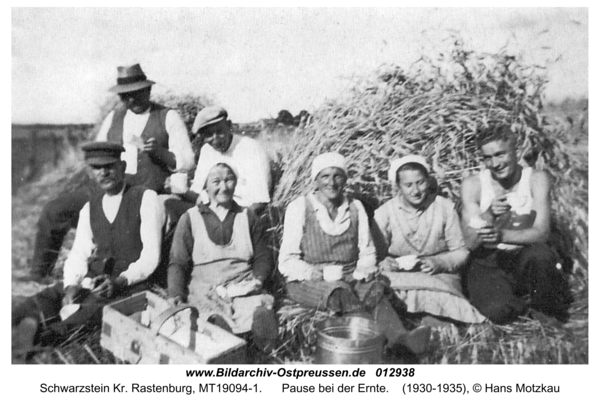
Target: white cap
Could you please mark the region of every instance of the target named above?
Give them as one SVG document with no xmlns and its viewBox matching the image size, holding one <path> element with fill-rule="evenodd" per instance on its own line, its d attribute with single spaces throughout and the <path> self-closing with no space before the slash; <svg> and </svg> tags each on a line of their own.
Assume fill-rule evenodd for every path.
<svg viewBox="0 0 600 403">
<path fill-rule="evenodd" d="M 346 160 L 341 154 L 334 152 L 329 153 L 325 153 L 318 156 L 314 159 L 312 166 L 311 175 L 311 179 L 314 181 L 320 172 L 324 169 L 334 167 L 342 169 L 347 176 L 346 167 Z"/>
<path fill-rule="evenodd" d="M 390 168 L 388 172 L 388 180 L 394 184 L 396 183 L 396 179 L 397 171 L 404 165 L 408 163 L 415 163 L 420 165 L 424 167 L 428 175 L 430 171 L 430 167 L 426 162 L 425 158 L 418 155 L 407 155 L 407 156 L 393 160 L 391 164 Z"/>
</svg>

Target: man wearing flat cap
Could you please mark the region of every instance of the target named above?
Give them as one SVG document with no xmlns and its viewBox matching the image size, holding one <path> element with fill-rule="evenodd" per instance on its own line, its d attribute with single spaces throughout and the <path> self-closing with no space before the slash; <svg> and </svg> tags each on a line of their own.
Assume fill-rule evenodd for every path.
<svg viewBox="0 0 600 403">
<path fill-rule="evenodd" d="M 233 134 L 231 128 L 232 124 L 228 117 L 227 111 L 219 106 L 209 106 L 200 111 L 196 117 L 193 127 L 192 132 L 201 135 L 204 140 L 204 145 L 201 150 L 198 163 L 190 191 L 194 196 L 198 195 L 196 203 L 207 202 L 207 198 L 204 191 L 206 180 L 210 169 L 218 163 L 225 163 L 235 168 L 238 173 L 238 181 L 234 197 L 236 203 L 243 207 L 247 207 L 259 214 L 270 201 L 269 191 L 271 178 L 270 173 L 270 163 L 267 155 L 258 142 L 252 138 Z"/>
<path fill-rule="evenodd" d="M 147 288 L 147 280 L 159 264 L 164 211 L 155 191 L 139 186 L 133 186 L 125 182 L 126 162 L 121 160 L 121 153 L 125 150 L 119 143 L 97 142 L 83 146 L 85 160 L 102 192 L 86 203 L 80 213 L 74 243 L 64 266 L 63 281 L 40 292 L 13 310 L 13 326 L 18 327 L 17 336 L 26 349 L 32 345 L 40 324 L 44 324 L 44 331 L 36 340 L 42 343 L 51 343 L 56 337 L 64 334 L 73 326 L 99 321 L 102 307 L 107 303 Z M 64 307 L 75 311 L 69 318 Z M 53 319 L 59 316 L 64 320 L 53 323 Z"/>
<path fill-rule="evenodd" d="M 139 64 L 130 66 L 118 67 L 117 85 L 111 87 L 110 91 L 118 94 L 122 102 L 115 110 L 111 111 L 105 119 L 96 137 L 96 141 L 108 141 L 122 145 L 125 150 L 120 158 L 127 162 L 125 173 L 129 184 L 145 186 L 159 194 L 165 193 L 165 180 L 175 172 L 186 172 L 192 168 L 194 163 L 194 155 L 184 122 L 176 111 L 150 101 L 151 86 L 156 83 L 147 79 Z M 32 268 L 33 278 L 42 278 L 49 275 L 56 261 L 64 238 L 68 231 L 76 225 L 79 212 L 83 206 L 91 198 L 92 190 L 77 190 L 61 196 L 47 204 L 42 212 L 38 225 Z"/>
</svg>

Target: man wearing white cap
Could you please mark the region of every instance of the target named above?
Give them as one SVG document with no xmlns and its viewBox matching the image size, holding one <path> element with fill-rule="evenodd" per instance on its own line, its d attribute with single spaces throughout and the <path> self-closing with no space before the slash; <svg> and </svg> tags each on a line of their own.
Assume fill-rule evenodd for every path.
<svg viewBox="0 0 600 403">
<path fill-rule="evenodd" d="M 201 149 L 198 162 L 190 192 L 197 200 L 197 204 L 201 202 L 208 203 L 208 198 L 204 190 L 205 183 L 210 170 L 216 163 L 225 163 L 235 167 L 238 173 L 238 181 L 234 198 L 237 204 L 243 207 L 247 207 L 259 214 L 270 201 L 270 187 L 271 183 L 270 164 L 267 154 L 256 140 L 249 137 L 233 134 L 231 128 L 232 124 L 228 117 L 227 111 L 220 106 L 211 106 L 205 108 L 198 113 L 193 126 L 192 133 L 201 135 L 204 140 L 204 145 Z"/>
<path fill-rule="evenodd" d="M 428 165 L 424 157 L 416 155 L 409 155 L 392 161 L 388 174 L 388 179 L 398 191 L 397 195 L 380 207 L 375 213 L 376 226 L 374 234 L 381 259 L 380 266 L 391 281 L 391 286 L 406 304 L 409 313 L 425 313 L 464 322 L 477 323 L 484 321 L 484 317 L 472 307 L 462 294 L 458 270 L 466 264 L 469 254 L 465 246 L 457 213 L 452 202 L 432 192 Z"/>
<path fill-rule="evenodd" d="M 118 67 L 117 84 L 108 90 L 120 96 L 121 104 L 107 115 L 96 137 L 96 141 L 108 141 L 123 145 L 125 150 L 120 158 L 127 162 L 126 175 L 127 184 L 140 185 L 153 190 L 160 194 L 165 193 L 165 181 L 174 172 L 186 172 L 192 168 L 194 163 L 194 155 L 184 122 L 176 111 L 150 101 L 151 87 L 155 82 L 147 79 L 139 64 Z M 64 194 L 51 201 L 44 207 L 39 221 L 33 257 L 32 274 L 37 280 L 49 275 L 56 261 L 64 238 L 68 231 L 76 225 L 80 210 L 97 189 L 86 184 L 83 188 Z M 175 212 L 170 222 L 176 222 L 178 216 Z M 184 209 L 177 214 L 183 213 Z"/>
<path fill-rule="evenodd" d="M 376 251 L 370 236 L 368 218 L 361 202 L 345 195 L 344 190 L 347 178 L 345 157 L 337 153 L 325 153 L 316 157 L 312 165 L 313 191 L 296 199 L 288 206 L 285 216 L 283 237 L 279 258 L 279 269 L 285 278 L 287 294 L 290 299 L 307 307 L 333 311 L 338 314 L 355 313 L 365 313 L 383 327 L 390 351 L 402 346 L 417 354 L 424 352 L 429 342 L 429 328 L 421 327 L 409 332 L 404 326 L 385 295 L 386 285 L 377 279 Z"/>
</svg>

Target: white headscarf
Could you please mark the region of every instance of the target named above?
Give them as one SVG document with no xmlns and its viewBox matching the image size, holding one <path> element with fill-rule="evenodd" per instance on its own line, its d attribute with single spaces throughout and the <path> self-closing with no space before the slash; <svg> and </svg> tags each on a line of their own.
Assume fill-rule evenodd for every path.
<svg viewBox="0 0 600 403">
<path fill-rule="evenodd" d="M 239 180 L 239 176 L 238 171 L 236 166 L 229 161 L 219 161 L 213 165 L 208 171 L 204 185 L 204 188 L 206 188 L 206 183 L 208 179 L 208 173 L 210 173 L 217 165 L 222 164 L 223 164 L 229 167 L 232 171 L 237 180 Z"/>
<path fill-rule="evenodd" d="M 315 158 L 312 164 L 311 179 L 314 181 L 320 172 L 325 169 L 333 167 L 340 168 L 347 176 L 346 167 L 346 160 L 341 154 L 333 152 L 325 153 L 320 155 Z"/>
<path fill-rule="evenodd" d="M 393 160 L 391 164 L 390 168 L 388 172 L 388 179 L 392 184 L 396 185 L 396 179 L 397 171 L 404 165 L 408 163 L 415 163 L 420 165 L 424 167 L 428 175 L 430 171 L 430 167 L 426 162 L 425 158 L 417 155 L 407 155 L 407 156 Z"/>
</svg>

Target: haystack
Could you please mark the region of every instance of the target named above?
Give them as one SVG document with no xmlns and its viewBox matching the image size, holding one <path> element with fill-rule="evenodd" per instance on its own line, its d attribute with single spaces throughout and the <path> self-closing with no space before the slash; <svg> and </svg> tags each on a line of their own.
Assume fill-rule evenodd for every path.
<svg viewBox="0 0 600 403">
<path fill-rule="evenodd" d="M 346 156 L 349 163 L 349 190 L 375 208 L 392 197 L 392 187 L 386 176 L 391 159 L 413 153 L 425 156 L 430 163 L 442 194 L 458 203 L 462 179 L 478 171 L 482 165 L 476 145 L 476 135 L 479 129 L 498 123 L 509 124 L 519 137 L 518 143 L 522 163 L 547 170 L 554 180 L 553 211 L 553 243 L 559 247 L 568 269 L 574 270 L 581 281 L 587 284 L 587 161 L 573 160 L 567 150 L 568 136 L 563 127 L 549 123 L 543 113 L 543 95 L 547 80 L 542 67 L 525 65 L 521 60 L 503 51 L 494 54 L 480 53 L 466 50 L 457 40 L 451 51 L 434 59 L 422 58 L 406 70 L 393 65 L 382 66 L 373 76 L 355 79 L 346 96 L 326 103 L 316 111 L 310 124 L 296 131 L 289 147 L 282 151 L 279 163 L 283 172 L 275 192 L 273 205 L 282 213 L 290 202 L 310 187 L 310 168 L 313 158 L 322 152 L 337 151 Z"/>
<path fill-rule="evenodd" d="M 424 156 L 430 163 L 441 194 L 460 204 L 460 184 L 464 178 L 476 173 L 483 166 L 476 144 L 477 133 L 482 128 L 501 123 L 510 125 L 517 135 L 521 163 L 549 171 L 554 183 L 551 241 L 561 253 L 565 268 L 573 273 L 572 286 L 577 301 L 572 308 L 574 316 L 571 322 L 577 339 L 583 342 L 587 337 L 587 306 L 588 208 L 587 197 L 588 181 L 587 158 L 579 159 L 572 151 L 577 140 L 570 138 L 569 128 L 548 120 L 544 114 L 543 96 L 547 81 L 543 67 L 525 65 L 522 60 L 503 51 L 493 54 L 468 51 L 458 39 L 449 52 L 433 59 L 423 57 L 406 70 L 392 64 L 383 66 L 371 76 L 353 79 L 346 95 L 326 103 L 314 113 L 309 124 L 297 130 L 286 148 L 280 150 L 278 167 L 281 174 L 273 199 L 274 215 L 282 217 L 288 204 L 311 187 L 310 168 L 314 157 L 324 152 L 337 151 L 346 156 L 349 166 L 348 192 L 361 199 L 369 212 L 393 197 L 392 185 L 387 178 L 387 170 L 392 159 L 414 153 Z M 569 350 L 568 362 L 578 362 L 577 343 L 571 340 L 559 344 L 558 350 L 534 352 L 540 325 L 527 320 L 504 328 L 496 327 L 476 332 L 472 327 L 459 332 L 463 342 L 457 344 L 436 332 L 434 343 L 436 353 L 425 359 L 426 362 L 528 362 L 564 362 L 564 349 Z M 281 317 L 284 346 L 295 345 L 294 351 L 279 351 L 283 355 L 304 363 L 304 355 L 298 355 L 298 350 L 310 352 L 314 349 L 311 321 L 302 320 L 302 313 Z M 517 352 L 509 360 L 504 351 L 508 348 Z M 271 230 L 280 237 L 282 229 L 280 224 Z M 502 341 L 506 336 L 510 342 L 505 346 Z M 274 248 L 280 244 L 276 238 Z"/>
</svg>

